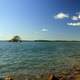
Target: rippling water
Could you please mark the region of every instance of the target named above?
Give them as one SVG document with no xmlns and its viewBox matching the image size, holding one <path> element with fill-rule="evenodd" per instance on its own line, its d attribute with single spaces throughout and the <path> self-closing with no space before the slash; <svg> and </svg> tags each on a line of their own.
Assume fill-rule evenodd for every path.
<svg viewBox="0 0 80 80">
<path fill-rule="evenodd" d="M 54 73 L 61 71 L 61 70 L 65 70 L 69 69 L 75 65 L 80 64 L 80 42 L 24 42 L 20 43 L 4 42 L 0 42 L 0 75 L 3 75 L 8 72 L 19 73 L 32 73 L 30 74 L 35 73 L 35 74 L 37 73 L 41 73 L 45 72 L 50 71 L 50 70 L 56 72 Z"/>
</svg>

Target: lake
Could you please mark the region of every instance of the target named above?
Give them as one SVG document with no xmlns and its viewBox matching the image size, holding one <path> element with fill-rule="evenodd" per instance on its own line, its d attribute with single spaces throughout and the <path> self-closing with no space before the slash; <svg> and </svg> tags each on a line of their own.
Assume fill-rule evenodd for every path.
<svg viewBox="0 0 80 80">
<path fill-rule="evenodd" d="M 22 43 L 16 42 L 18 43 L 10 42 L 0 42 L 0 74 L 1 76 L 4 75 L 9 72 L 12 73 L 17 73 L 32 74 L 45 73 L 43 72 L 54 71 L 52 72 L 57 73 L 64 70 L 64 71 L 67 70 L 71 69 L 74 65 L 79 65 L 80 63 L 80 42 L 20 42 Z"/>
</svg>

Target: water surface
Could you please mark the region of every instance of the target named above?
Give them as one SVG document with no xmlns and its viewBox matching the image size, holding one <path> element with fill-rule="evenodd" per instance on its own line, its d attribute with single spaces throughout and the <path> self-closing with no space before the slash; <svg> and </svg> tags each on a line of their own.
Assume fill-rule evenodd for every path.
<svg viewBox="0 0 80 80">
<path fill-rule="evenodd" d="M 23 73 L 27 74 L 28 73 L 32 74 L 43 73 L 48 71 L 52 71 L 56 73 L 63 70 L 67 70 L 71 68 L 75 65 L 80 64 L 80 42 L 24 42 L 20 43 L 6 42 L 0 42 L 0 75 L 3 75 L 8 72 L 17 73 Z"/>
</svg>

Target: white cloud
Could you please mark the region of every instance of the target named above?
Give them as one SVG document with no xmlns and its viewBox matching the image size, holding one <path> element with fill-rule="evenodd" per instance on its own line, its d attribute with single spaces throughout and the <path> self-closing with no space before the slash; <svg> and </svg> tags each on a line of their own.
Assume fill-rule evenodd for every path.
<svg viewBox="0 0 80 80">
<path fill-rule="evenodd" d="M 56 19 L 60 19 L 69 18 L 69 15 L 61 12 L 62 13 L 59 13 L 53 17 Z"/>
<path fill-rule="evenodd" d="M 80 26 L 80 22 L 77 22 L 73 23 L 67 23 L 67 25 L 72 26 Z"/>
<path fill-rule="evenodd" d="M 79 18 L 77 16 L 73 16 L 72 19 L 72 20 L 77 21 Z"/>
<path fill-rule="evenodd" d="M 44 32 L 48 31 L 48 29 L 44 28 L 40 30 Z"/>
<path fill-rule="evenodd" d="M 80 18 L 80 13 L 78 16 L 79 20 Z"/>
<path fill-rule="evenodd" d="M 77 14 L 79 19 L 80 19 L 80 12 L 75 13 Z"/>
<path fill-rule="evenodd" d="M 57 14 L 53 17 L 56 19 L 63 19 L 68 18 L 68 19 L 73 21 L 71 22 L 67 22 L 66 24 L 69 26 L 73 26 L 80 27 L 80 12 L 74 13 L 76 14 L 71 16 L 68 14 L 66 14 L 62 12 Z"/>
</svg>

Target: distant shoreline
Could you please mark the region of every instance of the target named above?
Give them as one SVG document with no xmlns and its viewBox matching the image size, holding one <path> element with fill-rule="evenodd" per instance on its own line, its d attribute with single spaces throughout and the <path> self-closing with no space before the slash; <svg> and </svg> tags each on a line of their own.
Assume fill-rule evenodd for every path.
<svg viewBox="0 0 80 80">
<path fill-rule="evenodd" d="M 22 40 L 22 42 L 80 42 L 80 41 L 74 40 Z M 0 40 L 0 42 L 9 42 L 9 40 Z"/>
</svg>

